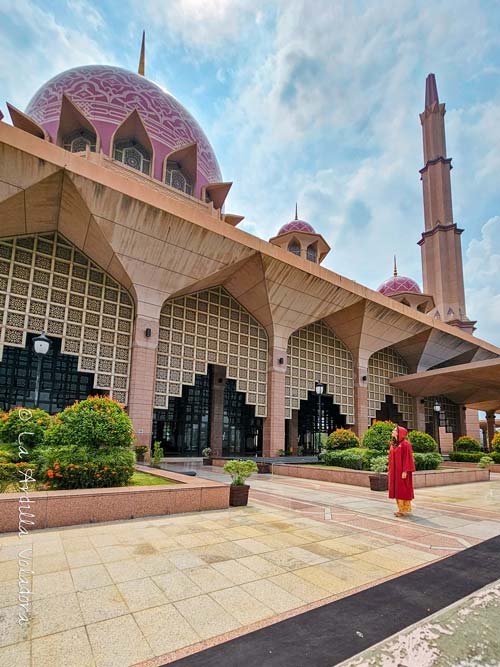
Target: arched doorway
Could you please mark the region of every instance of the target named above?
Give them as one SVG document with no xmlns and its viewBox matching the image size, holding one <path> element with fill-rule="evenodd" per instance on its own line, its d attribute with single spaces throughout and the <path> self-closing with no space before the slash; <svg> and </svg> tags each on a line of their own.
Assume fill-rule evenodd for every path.
<svg viewBox="0 0 500 667">
<path fill-rule="evenodd" d="M 61 353 L 61 339 L 51 338 L 52 343 L 48 353 L 43 357 L 40 380 L 40 390 L 38 406 L 52 414 L 62 411 L 66 407 L 78 400 L 84 400 L 87 396 L 106 393 L 93 388 L 95 374 L 78 372 L 78 357 Z M 6 411 L 16 406 L 35 407 L 34 402 L 38 360 L 34 350 L 33 342 L 34 334 L 27 334 L 25 348 L 5 347 L 0 365 L 0 408 Z"/>
<path fill-rule="evenodd" d="M 246 403 L 244 394 L 236 390 L 236 382 L 232 380 L 226 380 L 224 391 L 224 404 L 222 450 L 223 456 L 251 456 L 262 455 L 262 419 L 255 416 L 255 410 L 253 406 Z"/>
<path fill-rule="evenodd" d="M 321 435 L 333 433 L 337 428 L 346 427 L 346 417 L 340 413 L 340 407 L 334 403 L 332 395 L 323 394 L 319 400 L 317 393 L 309 391 L 307 399 L 300 402 L 300 408 L 298 414 L 298 445 L 303 455 L 318 455 L 321 449 Z"/>
</svg>

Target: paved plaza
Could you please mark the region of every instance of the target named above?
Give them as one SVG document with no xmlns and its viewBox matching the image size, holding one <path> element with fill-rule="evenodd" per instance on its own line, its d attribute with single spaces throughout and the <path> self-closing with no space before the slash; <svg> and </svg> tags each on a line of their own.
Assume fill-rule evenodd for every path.
<svg viewBox="0 0 500 667">
<path fill-rule="evenodd" d="M 500 479 L 482 483 L 418 490 L 414 517 L 404 521 L 393 516 L 393 504 L 383 495 L 356 487 L 256 474 L 251 480 L 252 492 L 249 507 L 33 532 L 21 541 L 14 535 L 0 536 L 0 667 L 60 665 L 67 667 L 160 665 L 387 580 L 453 554 L 500 533 Z M 18 551 L 33 543 L 33 619 L 29 632 L 18 626 Z M 215 479 L 223 479 L 220 468 L 199 469 L 199 473 Z"/>
</svg>

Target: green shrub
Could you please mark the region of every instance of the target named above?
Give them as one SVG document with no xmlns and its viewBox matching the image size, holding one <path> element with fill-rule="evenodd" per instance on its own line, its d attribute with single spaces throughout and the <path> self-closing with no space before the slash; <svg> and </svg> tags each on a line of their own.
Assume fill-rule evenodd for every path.
<svg viewBox="0 0 500 667">
<path fill-rule="evenodd" d="M 479 442 L 475 439 L 469 436 L 462 436 L 455 441 L 454 446 L 454 451 L 459 452 L 477 452 L 481 451 L 481 447 Z"/>
<path fill-rule="evenodd" d="M 495 452 L 490 452 L 489 455 L 493 460 L 495 463 L 499 463 L 500 465 L 500 451 L 493 451 Z"/>
<path fill-rule="evenodd" d="M 73 445 L 95 449 L 121 447 L 128 448 L 132 446 L 134 436 L 132 423 L 122 405 L 108 397 L 95 396 L 69 406 L 55 417 L 53 423 L 46 436 L 46 441 L 48 445 L 63 446 Z"/>
<path fill-rule="evenodd" d="M 438 451 L 438 446 L 435 440 L 429 434 L 415 430 L 412 430 L 408 435 L 408 439 L 412 446 L 413 452 L 421 453 L 436 452 Z"/>
<path fill-rule="evenodd" d="M 370 465 L 370 470 L 377 473 L 382 473 L 387 472 L 388 468 L 388 456 L 378 456 L 371 459 Z"/>
<path fill-rule="evenodd" d="M 478 463 L 478 467 L 483 468 L 487 468 L 494 463 L 494 461 L 492 457 L 488 456 L 482 456 Z"/>
<path fill-rule="evenodd" d="M 339 428 L 328 436 L 325 441 L 324 448 L 329 451 L 333 450 L 350 449 L 355 447 L 359 447 L 359 439 L 353 431 L 349 429 Z"/>
<path fill-rule="evenodd" d="M 231 485 L 234 486 L 243 486 L 247 478 L 252 474 L 258 471 L 256 463 L 251 460 L 230 460 L 224 466 L 224 471 L 231 475 L 232 480 Z"/>
<path fill-rule="evenodd" d="M 323 450 L 320 456 L 320 460 L 326 465 L 357 469 L 360 470 L 369 470 L 371 460 L 375 457 L 380 456 L 380 451 L 357 447 L 349 449 L 343 450 L 330 450 L 332 451 Z"/>
<path fill-rule="evenodd" d="M 392 431 L 394 430 L 395 424 L 389 421 L 380 422 L 375 422 L 366 432 L 363 437 L 362 443 L 362 447 L 370 449 L 374 449 L 380 451 L 388 451 L 390 444 Z"/>
<path fill-rule="evenodd" d="M 493 451 L 500 452 L 500 432 L 497 432 L 491 441 L 491 448 Z"/>
<path fill-rule="evenodd" d="M 0 441 L 4 443 L 10 443 L 21 444 L 29 450 L 39 445 L 43 444 L 46 432 L 52 424 L 52 419 L 50 415 L 43 410 L 36 408 L 25 408 L 19 407 L 11 410 L 2 416 L 0 424 Z"/>
<path fill-rule="evenodd" d="M 463 462 L 479 462 L 479 461 L 483 455 L 481 452 L 454 451 L 449 453 L 450 461 Z"/>
<path fill-rule="evenodd" d="M 13 452 L 12 448 L 6 446 L 1 448 L 0 449 L 0 463 L 9 463 L 14 462 L 15 458 L 14 452 Z"/>
<path fill-rule="evenodd" d="M 440 454 L 436 452 L 418 453 L 418 452 L 414 454 L 415 467 L 417 471 L 424 470 L 435 470 L 440 466 L 442 462 L 442 458 Z"/>
<path fill-rule="evenodd" d="M 158 467 L 164 455 L 164 453 L 159 441 L 155 441 L 153 447 L 153 453 L 152 457 L 151 462 L 153 466 Z"/>
<path fill-rule="evenodd" d="M 47 484 L 50 489 L 79 489 L 124 486 L 129 483 L 134 471 L 135 455 L 131 449 L 117 447 L 106 450 L 95 451 L 88 448 L 72 446 L 46 447 L 40 454 L 37 460 L 37 480 Z"/>
<path fill-rule="evenodd" d="M 13 486 L 12 492 L 17 492 L 19 489 L 19 483 L 25 479 L 21 472 L 34 468 L 31 464 L 26 462 L 20 462 L 18 463 L 0 463 L 0 493 L 9 490 L 9 487 Z"/>
</svg>

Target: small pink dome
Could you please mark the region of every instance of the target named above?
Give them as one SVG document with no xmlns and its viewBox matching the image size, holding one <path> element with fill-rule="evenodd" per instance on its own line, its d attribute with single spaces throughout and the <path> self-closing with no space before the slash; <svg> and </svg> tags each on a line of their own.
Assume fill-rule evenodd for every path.
<svg viewBox="0 0 500 667">
<path fill-rule="evenodd" d="M 387 296 L 394 296 L 403 293 L 408 293 L 422 294 L 421 290 L 417 283 L 411 278 L 403 276 L 393 276 L 384 282 L 378 287 L 377 291 Z"/>
<path fill-rule="evenodd" d="M 299 232 L 316 233 L 313 227 L 307 222 L 302 220 L 295 219 L 282 226 L 278 232 L 278 236 L 290 232 Z"/>
<path fill-rule="evenodd" d="M 220 169 L 214 152 L 205 134 L 193 116 L 171 95 L 144 77 L 118 67 L 98 65 L 77 67 L 63 72 L 44 84 L 33 97 L 27 106 L 26 113 L 45 129 L 54 142 L 57 134 L 62 97 L 65 93 L 71 101 L 77 105 L 98 130 L 102 139 L 104 151 L 108 153 L 112 134 L 132 111 L 137 110 L 150 137 L 155 150 L 155 177 L 161 179 L 164 158 L 170 153 L 193 143 L 197 143 L 197 172 L 198 190 L 204 184 L 222 181 Z"/>
</svg>

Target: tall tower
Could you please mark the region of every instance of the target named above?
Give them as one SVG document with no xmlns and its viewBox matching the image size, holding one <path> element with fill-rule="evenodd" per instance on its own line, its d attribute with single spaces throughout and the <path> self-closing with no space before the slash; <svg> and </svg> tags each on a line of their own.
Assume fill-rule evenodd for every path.
<svg viewBox="0 0 500 667">
<path fill-rule="evenodd" d="M 420 171 L 423 188 L 425 230 L 419 243 L 421 247 L 424 292 L 433 295 L 436 307 L 429 313 L 434 317 L 473 334 L 475 322 L 469 320 L 466 314 L 461 243 L 460 237 L 462 232 L 453 221 L 450 171 L 451 173 L 451 158 L 446 158 L 446 147 L 444 117 L 445 113 L 445 104 L 439 102 L 435 74 L 429 74 L 426 79 L 425 110 L 420 114 L 423 136 L 424 166 Z"/>
</svg>

